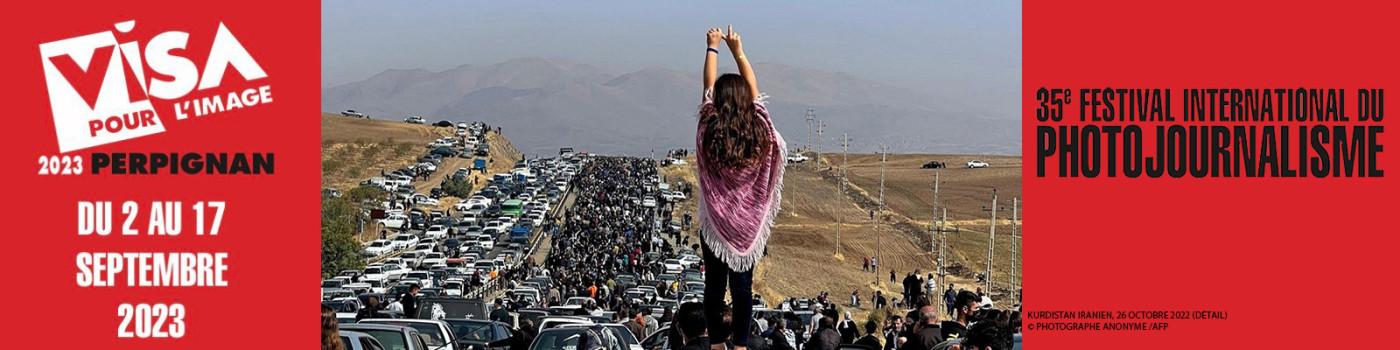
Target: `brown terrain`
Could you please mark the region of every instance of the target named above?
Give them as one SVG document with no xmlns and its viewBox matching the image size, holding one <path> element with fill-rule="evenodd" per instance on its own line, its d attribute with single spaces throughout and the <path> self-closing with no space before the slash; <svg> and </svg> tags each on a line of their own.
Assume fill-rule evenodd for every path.
<svg viewBox="0 0 1400 350">
<path fill-rule="evenodd" d="M 441 137 L 453 135 L 454 128 L 404 123 L 398 121 L 346 118 L 337 114 L 323 113 L 321 125 L 322 151 L 322 186 L 344 191 L 358 186 L 360 182 L 379 175 L 381 170 L 387 172 L 417 163 L 417 159 L 428 152 L 427 144 Z M 490 150 L 487 174 L 473 173 L 471 181 L 483 184 L 490 174 L 508 172 L 519 158 L 520 154 L 505 136 L 492 132 L 486 134 Z M 427 180 L 414 182 L 416 191 L 426 194 L 459 168 L 470 166 L 471 160 L 462 158 L 447 158 Z M 448 208 L 461 199 L 453 197 L 443 197 L 438 209 Z"/>
<path fill-rule="evenodd" d="M 785 174 L 782 209 L 768 248 L 768 255 L 757 268 L 755 290 L 771 302 L 788 297 L 811 297 L 824 290 L 844 306 L 851 291 L 858 290 L 867 305 L 872 292 L 878 289 L 891 296 L 900 296 L 899 280 L 916 269 L 924 276 L 935 269 L 935 256 L 928 232 L 932 224 L 933 178 L 936 171 L 940 178 L 939 200 L 948 210 L 948 227 L 957 231 L 948 233 L 949 279 L 960 288 L 974 289 L 978 287 L 974 274 L 985 270 L 992 194 L 993 187 L 1000 193 L 996 247 L 994 277 L 997 284 L 992 297 L 999 301 L 1007 295 L 1011 247 L 1011 198 L 1020 194 L 1021 165 L 1019 157 L 1005 156 L 929 155 L 890 155 L 885 166 L 885 197 L 888 208 L 877 229 L 869 215 L 878 204 L 880 176 L 880 156 L 871 154 L 850 155 L 847 160 L 850 183 L 845 195 L 838 191 L 839 167 L 827 170 L 828 162 L 841 163 L 841 155 L 824 155 L 820 166 L 809 163 L 789 166 Z M 663 168 L 668 182 L 685 181 L 694 184 L 695 167 L 691 164 Z M 862 257 L 879 255 L 880 273 L 862 272 Z M 991 162 L 992 168 L 966 169 L 963 165 L 972 158 Z M 943 169 L 920 169 L 921 165 L 930 160 L 943 161 L 952 168 Z M 694 210 L 695 199 L 682 204 L 682 212 Z M 894 269 L 897 275 L 896 283 L 889 282 L 889 269 Z M 839 249 L 837 230 L 840 221 Z"/>
</svg>

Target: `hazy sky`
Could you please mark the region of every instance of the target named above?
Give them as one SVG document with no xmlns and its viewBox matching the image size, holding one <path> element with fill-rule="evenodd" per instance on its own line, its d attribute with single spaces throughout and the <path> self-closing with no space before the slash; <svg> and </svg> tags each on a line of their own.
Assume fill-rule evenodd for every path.
<svg viewBox="0 0 1400 350">
<path fill-rule="evenodd" d="M 490 64 L 521 57 L 559 58 L 594 65 L 619 74 L 650 67 L 699 70 L 704 54 L 704 32 L 708 27 L 732 24 L 743 36 L 747 55 L 756 62 L 773 62 L 837 72 L 962 99 L 988 107 L 988 111 L 1014 118 L 1018 112 L 1021 71 L 1020 1 L 656 1 L 322 1 L 323 87 L 361 80 L 384 70 L 418 68 L 439 71 L 465 64 Z"/>
</svg>

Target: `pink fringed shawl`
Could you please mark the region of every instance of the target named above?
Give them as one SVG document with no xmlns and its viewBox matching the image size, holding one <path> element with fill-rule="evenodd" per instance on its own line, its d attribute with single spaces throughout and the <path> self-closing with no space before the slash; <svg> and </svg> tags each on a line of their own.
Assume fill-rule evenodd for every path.
<svg viewBox="0 0 1400 350">
<path fill-rule="evenodd" d="M 774 127 L 766 109 L 766 95 L 754 100 L 755 110 L 768 129 L 769 139 L 773 142 L 770 153 L 747 168 L 721 169 L 712 173 L 702 151 L 696 152 L 700 193 L 698 216 L 704 242 L 711 251 L 734 271 L 747 271 L 752 269 L 763 256 L 773 223 L 780 208 L 782 183 L 786 153 L 786 143 Z M 711 94 L 707 92 L 699 110 L 702 115 L 713 108 Z M 703 126 L 697 129 L 697 150 L 704 149 L 705 138 Z"/>
</svg>

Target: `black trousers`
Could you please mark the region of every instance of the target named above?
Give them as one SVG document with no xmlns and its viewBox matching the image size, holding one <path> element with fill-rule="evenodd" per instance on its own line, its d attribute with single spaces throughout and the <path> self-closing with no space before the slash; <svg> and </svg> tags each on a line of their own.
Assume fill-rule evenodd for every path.
<svg viewBox="0 0 1400 350">
<path fill-rule="evenodd" d="M 707 244 L 702 243 L 705 269 L 705 289 L 704 308 L 710 344 L 717 344 L 728 340 L 735 346 L 747 346 L 752 316 L 753 302 L 752 286 L 753 270 L 739 272 L 733 271 L 711 251 Z M 727 282 L 732 302 L 732 321 L 730 327 L 725 327 L 723 320 L 724 295 L 726 288 Z"/>
</svg>

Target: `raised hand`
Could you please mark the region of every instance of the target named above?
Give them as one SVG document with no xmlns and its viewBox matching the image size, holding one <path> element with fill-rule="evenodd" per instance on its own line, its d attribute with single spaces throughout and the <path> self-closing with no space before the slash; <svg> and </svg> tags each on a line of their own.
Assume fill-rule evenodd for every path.
<svg viewBox="0 0 1400 350">
<path fill-rule="evenodd" d="M 721 40 L 723 40 L 724 36 L 720 28 L 715 27 L 709 29 L 706 35 L 707 43 L 707 47 L 712 48 L 717 48 Z"/>
<path fill-rule="evenodd" d="M 732 25 L 729 25 L 727 29 L 727 34 L 724 35 L 723 38 L 730 49 L 730 51 L 737 54 L 742 51 L 741 38 L 739 34 L 733 30 Z"/>
</svg>

